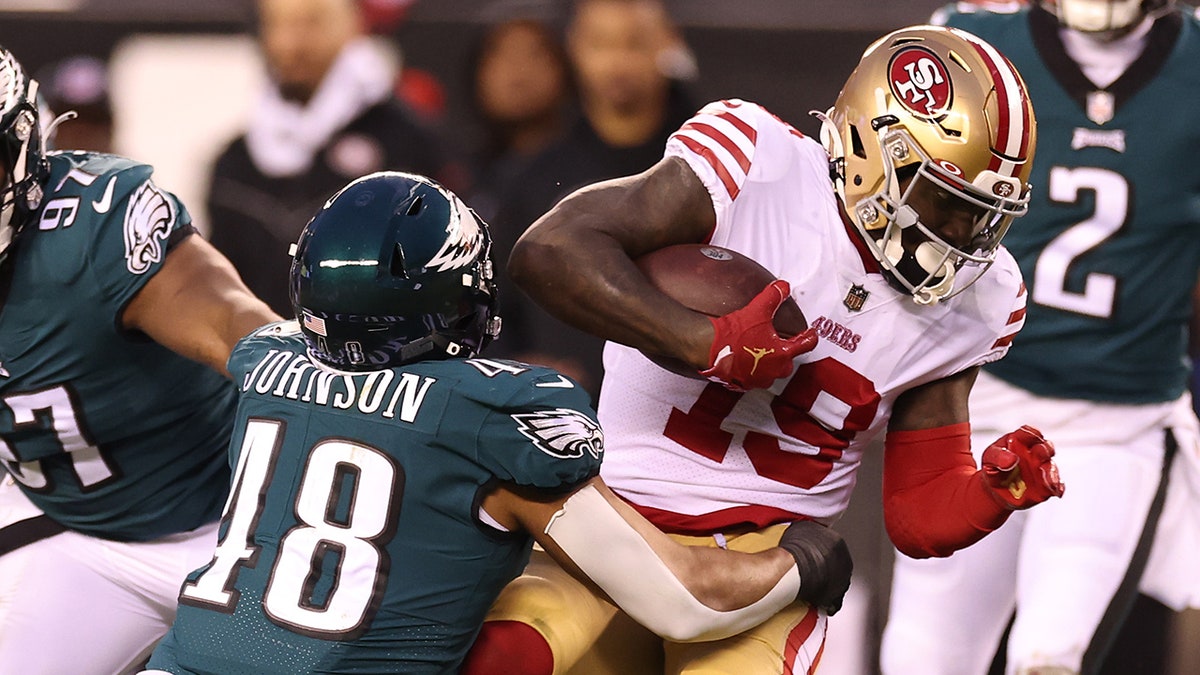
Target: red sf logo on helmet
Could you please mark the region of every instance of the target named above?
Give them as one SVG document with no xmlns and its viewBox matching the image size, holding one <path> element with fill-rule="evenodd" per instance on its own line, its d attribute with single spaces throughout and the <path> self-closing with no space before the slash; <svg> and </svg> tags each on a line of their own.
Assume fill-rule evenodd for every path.
<svg viewBox="0 0 1200 675">
<path fill-rule="evenodd" d="M 893 95 L 911 112 L 920 116 L 933 117 L 940 115 L 949 107 L 952 97 L 952 85 L 946 67 L 936 55 L 924 48 L 911 46 L 903 49 L 893 56 L 889 68 L 889 82 Z"/>
</svg>

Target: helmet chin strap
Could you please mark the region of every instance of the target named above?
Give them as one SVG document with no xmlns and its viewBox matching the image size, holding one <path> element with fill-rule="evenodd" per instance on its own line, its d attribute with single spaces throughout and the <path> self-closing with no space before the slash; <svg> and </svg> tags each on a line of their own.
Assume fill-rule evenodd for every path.
<svg viewBox="0 0 1200 675">
<path fill-rule="evenodd" d="M 912 257 L 919 267 L 929 275 L 926 279 L 939 279 L 934 285 L 924 284 L 913 292 L 914 301 L 921 305 L 936 304 L 953 287 L 956 269 L 946 254 L 945 246 L 928 240 L 919 244 L 913 252 Z M 883 243 L 883 253 L 896 271 L 906 254 L 902 241 L 904 230 L 918 224 L 920 218 L 910 205 L 904 204 L 895 211 L 894 221 L 897 227 L 891 228 L 887 238 Z"/>
</svg>

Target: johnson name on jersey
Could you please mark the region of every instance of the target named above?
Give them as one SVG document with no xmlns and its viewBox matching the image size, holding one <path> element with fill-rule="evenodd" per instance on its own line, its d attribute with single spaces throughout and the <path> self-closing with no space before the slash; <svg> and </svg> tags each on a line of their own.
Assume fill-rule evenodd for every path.
<svg viewBox="0 0 1200 675">
<path fill-rule="evenodd" d="M 174 240 L 192 234 L 189 215 L 174 196 L 151 183 L 151 167 L 111 155 L 77 152 L 49 154 L 50 172 L 42 207 L 16 243 L 16 252 L 2 268 L 6 299 L 0 314 L 0 458 L 31 500 L 52 518 L 75 530 L 117 540 L 145 540 L 195 528 L 216 519 L 229 484 L 224 451 L 231 428 L 236 391 L 221 375 L 121 327 L 121 311 L 162 265 Z"/>
<path fill-rule="evenodd" d="M 821 337 L 815 350 L 796 359 L 796 372 L 767 390 L 734 392 L 712 383 L 681 377 L 656 367 L 636 351 L 610 342 L 605 351 L 606 379 L 598 408 L 611 447 L 602 472 L 605 481 L 661 527 L 674 531 L 705 532 L 746 524 L 761 526 L 806 515 L 830 523 L 845 509 L 864 446 L 885 429 L 896 396 L 909 389 L 1003 357 L 1023 322 L 1025 294 L 1017 265 L 1003 249 L 991 269 L 962 293 L 936 305 L 922 306 L 892 288 L 844 219 L 830 180 L 826 150 L 756 104 L 733 99 L 709 104 L 670 138 L 665 154 L 684 159 L 711 193 L 718 221 L 709 242 L 742 252 L 791 284 L 793 297 Z"/>
<path fill-rule="evenodd" d="M 390 369 L 357 373 L 334 372 L 312 360 L 295 321 L 263 328 L 237 346 L 229 364 L 243 391 L 231 451 L 236 473 L 213 563 L 193 573 L 182 589 L 180 615 L 159 653 L 187 672 L 280 673 L 324 671 L 449 673 L 465 653 L 497 592 L 525 566 L 531 542 L 527 534 L 498 531 L 480 521 L 479 504 L 483 487 L 497 480 L 563 493 L 597 474 L 604 442 L 586 393 L 573 382 L 550 369 L 487 359 L 424 361 Z M 229 646 L 248 631 L 258 646 L 232 653 Z"/>
<path fill-rule="evenodd" d="M 1175 400 L 1186 388 L 1189 367 L 1178 355 L 1185 353 L 1193 289 L 1200 264 L 1200 133 L 1190 114 L 1171 114 L 1200 107 L 1200 19 L 1191 10 L 1171 14 L 1153 23 L 1142 53 L 1119 78 L 1104 88 L 1092 83 L 1068 55 L 1053 15 L 1026 7 L 996 14 L 963 5 L 944 9 L 945 22 L 1006 45 L 1005 54 L 1025 77 L 1042 130 L 1030 182 L 1035 186 L 1028 216 L 1013 225 L 1004 241 L 1018 261 L 1030 288 L 1029 323 L 1010 355 L 988 371 L 1037 395 L 1136 404 Z"/>
</svg>

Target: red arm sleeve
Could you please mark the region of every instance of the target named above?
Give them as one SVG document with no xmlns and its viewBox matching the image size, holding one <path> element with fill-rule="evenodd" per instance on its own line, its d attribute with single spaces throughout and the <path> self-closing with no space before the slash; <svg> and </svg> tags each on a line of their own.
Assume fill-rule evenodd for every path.
<svg viewBox="0 0 1200 675">
<path fill-rule="evenodd" d="M 978 470 L 970 450 L 970 427 L 968 422 L 931 429 L 889 432 L 885 442 L 883 494 L 885 524 L 891 540 L 902 553 L 914 558 L 943 557 L 974 543 L 1004 523 L 1010 512 L 993 497 L 982 472 Z"/>
</svg>

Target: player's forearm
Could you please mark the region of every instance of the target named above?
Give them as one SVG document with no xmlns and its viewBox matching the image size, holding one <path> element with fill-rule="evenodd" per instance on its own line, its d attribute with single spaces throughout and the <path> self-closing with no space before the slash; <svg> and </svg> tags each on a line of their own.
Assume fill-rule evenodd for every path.
<svg viewBox="0 0 1200 675">
<path fill-rule="evenodd" d="M 704 316 L 687 309 L 652 287 L 630 258 L 644 251 L 628 252 L 624 244 L 605 230 L 604 218 L 616 218 L 630 209 L 618 205 L 626 192 L 618 185 L 601 184 L 576 192 L 557 205 L 531 228 L 515 246 L 507 267 L 516 284 L 551 314 L 589 333 L 651 352 L 678 357 L 705 368 L 712 337 L 712 325 Z M 650 242 L 649 251 L 668 242 Z"/>
<path fill-rule="evenodd" d="M 701 367 L 707 366 L 708 345 L 712 342 L 712 326 L 703 316 L 688 310 L 651 287 L 622 250 L 611 241 L 599 236 L 565 248 L 555 242 L 536 239 L 519 243 L 510 262 L 510 272 L 518 285 L 546 310 L 565 322 L 594 335 L 650 352 L 680 357 Z M 585 249 L 589 255 L 579 255 Z"/>
<path fill-rule="evenodd" d="M 558 559 L 568 561 L 576 573 L 596 584 L 632 618 L 660 636 L 678 642 L 720 639 L 754 627 L 796 600 L 801 585 L 800 574 L 790 555 L 782 551 L 752 556 L 713 549 L 691 549 L 677 544 L 640 518 L 626 506 L 613 501 L 600 492 L 605 489 L 589 485 L 571 496 L 546 526 L 544 547 Z M 728 609 L 711 607 L 709 601 Z"/>
<path fill-rule="evenodd" d="M 796 568 L 792 555 L 780 548 L 772 548 L 760 553 L 752 554 L 707 547 L 679 546 L 677 554 L 668 564 L 691 594 L 706 606 L 719 611 L 728 611 L 746 607 L 760 600 L 787 574 Z"/>
<path fill-rule="evenodd" d="M 221 338 L 230 351 L 239 340 L 255 330 L 269 323 L 283 319 L 244 287 L 230 292 L 224 319 L 222 323 L 223 328 Z"/>
<path fill-rule="evenodd" d="M 161 343 L 182 355 L 205 364 L 228 377 L 227 362 L 234 347 L 239 340 L 263 325 L 280 320 L 279 316 L 249 291 L 231 269 L 215 268 L 204 292 L 194 294 L 190 301 L 192 311 L 186 322 L 181 322 L 177 329 L 162 331 L 155 337 Z"/>
<path fill-rule="evenodd" d="M 1010 512 L 992 497 L 982 474 L 976 467 L 970 448 L 968 424 L 959 424 L 937 429 L 889 433 L 886 444 L 883 493 L 885 524 L 892 541 L 903 554 L 917 558 L 947 556 L 976 542 L 1004 523 Z"/>
</svg>

